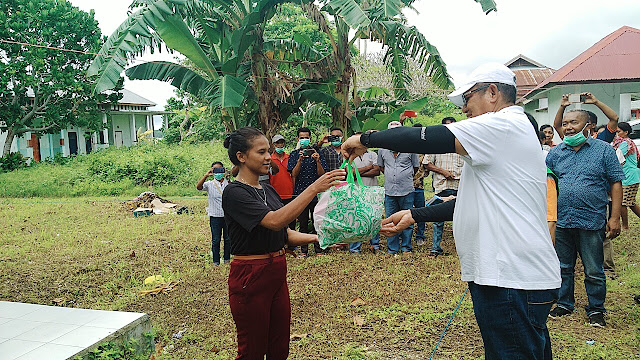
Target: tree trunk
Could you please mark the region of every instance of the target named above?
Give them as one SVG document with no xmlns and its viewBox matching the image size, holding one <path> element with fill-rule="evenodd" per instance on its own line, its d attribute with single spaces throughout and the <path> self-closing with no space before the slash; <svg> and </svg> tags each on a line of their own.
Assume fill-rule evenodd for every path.
<svg viewBox="0 0 640 360">
<path fill-rule="evenodd" d="M 341 101 L 341 105 L 332 108 L 332 119 L 333 125 L 341 128 L 347 132 L 350 127 L 351 112 L 349 110 L 349 92 L 351 84 L 351 77 L 353 70 L 351 63 L 351 55 L 349 51 L 349 42 L 348 40 L 349 28 L 344 21 L 336 20 L 337 40 L 337 45 L 334 51 L 334 58 L 336 62 L 339 76 L 336 82 L 334 96 Z"/>
<path fill-rule="evenodd" d="M 4 145 L 3 150 L 2 156 L 5 156 L 10 153 L 13 140 L 16 134 L 16 133 L 12 128 L 8 128 L 7 130 L 7 134 Z"/>
<path fill-rule="evenodd" d="M 277 106 L 278 100 L 276 97 L 276 90 L 270 79 L 270 73 L 265 59 L 262 55 L 262 37 L 258 36 L 258 42 L 254 45 L 254 49 L 252 65 L 252 72 L 253 76 L 254 90 L 258 97 L 258 120 L 260 124 L 261 130 L 269 140 L 275 135 L 281 123 L 281 114 Z"/>
</svg>

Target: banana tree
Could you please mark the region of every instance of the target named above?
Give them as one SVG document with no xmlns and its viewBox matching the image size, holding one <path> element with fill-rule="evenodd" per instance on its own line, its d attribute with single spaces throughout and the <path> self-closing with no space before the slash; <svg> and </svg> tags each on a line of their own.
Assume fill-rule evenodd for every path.
<svg viewBox="0 0 640 360">
<path fill-rule="evenodd" d="M 152 52 L 164 48 L 181 53 L 188 59 L 189 66 L 171 62 L 148 62 L 131 67 L 124 72 L 131 79 L 154 79 L 169 82 L 175 87 L 207 101 L 209 106 L 220 109 L 225 126 L 230 130 L 247 125 L 259 125 L 267 135 L 272 135 L 283 120 L 280 111 L 282 102 L 296 103 L 291 98 L 292 91 L 298 85 L 287 74 L 280 71 L 272 56 L 265 56 L 265 48 L 282 58 L 308 53 L 309 48 L 292 40 L 284 44 L 263 39 L 264 24 L 274 13 L 277 5 L 286 0 L 145 0 L 135 2 L 131 5 L 132 13 L 107 40 L 87 72 L 95 78 L 94 92 L 101 92 L 112 88 L 132 59 L 148 50 Z"/>
<path fill-rule="evenodd" d="M 377 1 L 359 0 L 322 0 L 318 2 L 306 2 L 302 6 L 308 17 L 316 22 L 320 31 L 324 32 L 329 37 L 332 47 L 332 58 L 324 62 L 327 70 L 316 67 L 315 71 L 323 70 L 335 73 L 334 97 L 340 100 L 340 104 L 332 108 L 333 125 L 347 129 L 354 114 L 349 108 L 350 91 L 355 75 L 351 62 L 351 47 L 356 39 L 367 39 L 381 43 L 385 51 L 385 62 L 392 72 L 395 97 L 400 100 L 409 100 L 407 86 L 412 80 L 408 70 L 407 58 L 412 58 L 418 62 L 431 77 L 434 84 L 442 88 L 450 88 L 452 82 L 445 65 L 435 46 L 429 43 L 416 27 L 407 25 L 401 10 L 411 7 L 413 0 L 381 0 Z M 494 0 L 474 0 L 480 3 L 486 13 L 496 10 Z M 328 24 L 327 15 L 333 16 L 336 32 L 334 36 Z"/>
</svg>

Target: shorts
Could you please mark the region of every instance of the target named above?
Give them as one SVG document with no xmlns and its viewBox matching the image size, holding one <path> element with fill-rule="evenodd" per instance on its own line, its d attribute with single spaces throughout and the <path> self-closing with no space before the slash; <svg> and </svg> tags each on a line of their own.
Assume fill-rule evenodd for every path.
<svg viewBox="0 0 640 360">
<path fill-rule="evenodd" d="M 623 186 L 623 195 L 622 206 L 629 207 L 636 205 L 636 197 L 640 183 L 627 186 Z"/>
</svg>

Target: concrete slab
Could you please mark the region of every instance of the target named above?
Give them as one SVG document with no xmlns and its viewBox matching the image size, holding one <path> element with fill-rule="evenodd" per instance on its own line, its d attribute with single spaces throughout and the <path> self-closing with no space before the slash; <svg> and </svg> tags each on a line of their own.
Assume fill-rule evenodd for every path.
<svg viewBox="0 0 640 360">
<path fill-rule="evenodd" d="M 151 329 L 150 319 L 146 314 L 126 312 L 69 308 L 31 304 L 0 301 L 0 360 L 21 360 L 38 359 L 61 360 L 78 357 L 84 357 L 93 349 L 104 343 L 112 341 L 119 342 L 137 338 L 139 344 L 145 344 L 144 334 L 149 333 Z"/>
</svg>

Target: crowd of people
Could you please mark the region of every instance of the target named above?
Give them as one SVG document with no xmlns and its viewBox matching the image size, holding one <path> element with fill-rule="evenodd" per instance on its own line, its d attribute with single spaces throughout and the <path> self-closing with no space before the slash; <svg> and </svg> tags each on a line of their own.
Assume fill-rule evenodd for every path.
<svg viewBox="0 0 640 360">
<path fill-rule="evenodd" d="M 571 315 L 575 309 L 574 274 L 578 255 L 584 268 L 587 300 L 584 311 L 591 326 L 605 327 L 606 273 L 615 277 L 611 240 L 628 227 L 627 207 L 640 217 L 640 207 L 635 200 L 640 182 L 639 155 L 628 124 L 619 122 L 616 113 L 590 93 L 582 93 L 581 103 L 595 105 L 609 120 L 597 131 L 597 114 L 581 109 L 566 110 L 571 104 L 566 94 L 552 125 L 539 126 L 533 117 L 516 104 L 515 74 L 502 64 L 484 64 L 471 73 L 467 82 L 448 96 L 469 119 L 459 122 L 448 116 L 437 126 L 404 126 L 405 116 L 388 124 L 388 130 L 357 133 L 346 140 L 341 128 L 333 128 L 316 142 L 310 128 L 298 128 L 296 148 L 287 154 L 287 139 L 277 134 L 269 140 L 255 128 L 242 128 L 226 136 L 225 143 L 236 180 L 228 183 L 222 163 L 216 161 L 196 186 L 208 194 L 214 265 L 220 264 L 220 241 L 224 238 L 224 262 L 234 255 L 229 276 L 229 300 L 238 335 L 238 359 L 283 359 L 287 358 L 291 311 L 286 280 L 286 252 L 302 257 L 310 256 L 311 243 L 317 256 L 330 250 L 320 248 L 313 227 L 313 214 L 318 194 L 346 178 L 346 171 L 340 167 L 345 159 L 352 160 L 365 186 L 385 186 L 385 217 L 380 233 L 386 237 L 386 253 L 393 257 L 413 251 L 413 245 L 425 245 L 425 222 L 433 223 L 430 259 L 449 254 L 441 246 L 444 221 L 452 221 L 456 250 L 460 260 L 462 280 L 468 282 L 477 322 L 483 339 L 486 359 L 552 359 L 547 319 Z M 424 179 L 431 173 L 434 198 L 425 199 Z M 380 234 L 369 240 L 370 252 L 381 254 Z M 355 254 L 363 252 L 362 243 L 352 243 L 343 249 Z"/>
</svg>

